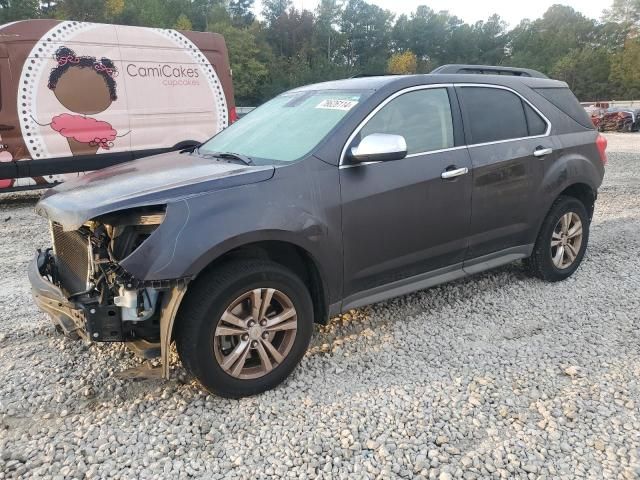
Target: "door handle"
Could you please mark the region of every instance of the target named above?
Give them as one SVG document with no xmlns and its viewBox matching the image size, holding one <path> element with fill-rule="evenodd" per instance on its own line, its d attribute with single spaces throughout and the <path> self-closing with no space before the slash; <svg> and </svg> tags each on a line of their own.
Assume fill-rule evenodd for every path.
<svg viewBox="0 0 640 480">
<path fill-rule="evenodd" d="M 538 157 L 542 157 L 552 153 L 553 151 L 553 149 L 552 148 L 548 148 L 538 147 L 534 152 L 534 156 Z"/>
<path fill-rule="evenodd" d="M 444 179 L 449 179 L 457 177 L 463 175 L 467 174 L 469 170 L 465 167 L 461 168 L 459 168 L 450 170 L 446 170 L 441 174 L 441 178 Z"/>
</svg>

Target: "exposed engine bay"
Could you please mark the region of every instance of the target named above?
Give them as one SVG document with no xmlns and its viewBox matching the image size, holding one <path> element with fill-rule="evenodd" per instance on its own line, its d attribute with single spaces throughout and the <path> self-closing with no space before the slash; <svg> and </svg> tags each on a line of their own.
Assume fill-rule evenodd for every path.
<svg viewBox="0 0 640 480">
<path fill-rule="evenodd" d="M 157 281 L 145 282 L 138 280 L 124 270 L 118 263 L 142 244 L 162 222 L 165 214 L 164 207 L 153 206 L 108 214 L 86 223 L 74 231 L 64 231 L 59 224 L 51 222 L 53 246 L 38 258 L 38 271 L 63 292 L 68 301 L 80 308 L 84 314 L 84 325 L 79 325 L 79 315 L 74 320 L 75 325 L 59 325 L 67 334 L 72 328 L 79 335 L 95 341 L 122 341 L 129 342 L 139 340 L 157 344 L 160 340 L 160 320 L 159 307 L 164 290 L 172 286 L 170 282 Z"/>
</svg>

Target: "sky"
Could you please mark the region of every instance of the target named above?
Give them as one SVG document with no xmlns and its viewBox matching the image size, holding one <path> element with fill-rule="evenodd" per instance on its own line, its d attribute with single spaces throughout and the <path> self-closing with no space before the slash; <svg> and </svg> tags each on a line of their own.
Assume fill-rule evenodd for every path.
<svg viewBox="0 0 640 480">
<path fill-rule="evenodd" d="M 570 6 L 591 18 L 600 19 L 603 9 L 609 7 L 613 0 L 498 0 L 464 0 L 460 1 L 452 0 L 367 0 L 368 3 L 372 3 L 397 14 L 413 12 L 418 5 L 425 4 L 434 10 L 447 10 L 451 13 L 461 18 L 468 23 L 472 23 L 478 20 L 484 20 L 493 13 L 497 13 L 512 27 L 518 24 L 521 19 L 526 18 L 534 19 L 540 17 L 551 5 L 559 3 Z M 297 9 L 306 8 L 314 11 L 320 0 L 292 0 Z M 260 10 L 260 0 L 256 0 L 256 10 Z"/>
</svg>

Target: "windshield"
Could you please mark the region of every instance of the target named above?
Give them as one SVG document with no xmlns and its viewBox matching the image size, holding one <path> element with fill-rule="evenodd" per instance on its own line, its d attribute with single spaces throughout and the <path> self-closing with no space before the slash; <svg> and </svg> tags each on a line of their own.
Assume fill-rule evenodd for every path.
<svg viewBox="0 0 640 480">
<path fill-rule="evenodd" d="M 315 90 L 284 93 L 252 111 L 248 116 L 233 124 L 202 145 L 197 151 L 202 154 L 212 154 L 230 152 L 248 157 L 257 164 L 271 161 L 290 162 L 298 159 L 309 153 L 356 105 L 370 95 L 370 91 Z"/>
</svg>

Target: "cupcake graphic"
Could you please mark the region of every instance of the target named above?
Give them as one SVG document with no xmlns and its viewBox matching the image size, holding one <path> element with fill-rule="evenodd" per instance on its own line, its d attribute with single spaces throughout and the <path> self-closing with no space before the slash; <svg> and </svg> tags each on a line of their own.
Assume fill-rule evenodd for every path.
<svg viewBox="0 0 640 480">
<path fill-rule="evenodd" d="M 107 122 L 96 119 L 89 116 L 105 111 L 117 98 L 117 86 L 115 78 L 119 72 L 111 60 L 104 57 L 99 59 L 89 56 L 78 56 L 69 48 L 62 46 L 55 53 L 56 66 L 52 69 L 49 78 L 48 87 L 64 107 L 75 114 L 64 113 L 54 116 L 50 124 L 51 128 L 66 138 L 73 156 L 95 154 L 100 149 L 109 150 L 118 136 L 116 130 Z"/>
</svg>

